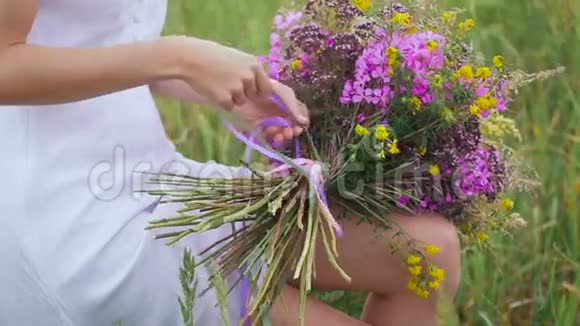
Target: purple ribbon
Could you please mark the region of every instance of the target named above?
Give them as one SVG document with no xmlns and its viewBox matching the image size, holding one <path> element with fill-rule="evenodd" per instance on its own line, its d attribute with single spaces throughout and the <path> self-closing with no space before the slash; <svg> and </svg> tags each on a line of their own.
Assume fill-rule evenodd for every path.
<svg viewBox="0 0 580 326">
<path fill-rule="evenodd" d="M 285 170 L 296 169 L 301 171 L 315 187 L 318 200 L 323 203 L 322 209 L 326 211 L 335 230 L 338 237 L 342 236 L 343 232 L 342 228 L 332 216 L 328 208 L 327 196 L 324 190 L 322 172 L 322 168 L 320 163 L 310 160 L 301 158 L 301 149 L 298 139 L 294 139 L 293 143 L 294 147 L 294 153 L 296 158 L 292 159 L 280 153 L 274 152 L 256 142 L 256 137 L 259 131 L 255 130 L 249 137 L 239 131 L 222 116 L 221 118 L 224 125 L 237 139 L 246 144 L 245 157 L 248 164 L 251 159 L 251 151 L 255 150 L 272 160 L 283 164 L 268 173 L 277 173 Z M 250 296 L 250 286 L 248 278 L 244 275 L 247 269 L 247 265 L 243 265 L 240 271 L 241 275 L 240 286 L 240 298 L 242 302 L 240 315 L 242 320 L 246 318 L 248 313 L 248 307 Z M 274 127 L 291 128 L 292 124 L 288 120 L 281 117 L 270 117 L 260 122 L 259 127 L 263 128 Z M 280 107 L 281 111 L 288 113 L 288 109 L 281 99 L 277 95 L 273 95 L 270 99 Z M 245 325 L 250 326 L 252 321 L 246 320 Z"/>
</svg>

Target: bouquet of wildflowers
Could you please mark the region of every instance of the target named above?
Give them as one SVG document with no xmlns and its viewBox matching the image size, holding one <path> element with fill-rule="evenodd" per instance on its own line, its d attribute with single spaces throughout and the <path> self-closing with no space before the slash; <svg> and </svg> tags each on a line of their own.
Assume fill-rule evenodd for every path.
<svg viewBox="0 0 580 326">
<path fill-rule="evenodd" d="M 490 230 L 505 230 L 524 221 L 513 211 L 514 203 L 506 195 L 509 191 L 526 189 L 532 174 L 513 163 L 514 151 L 506 146 L 504 139 L 520 140 L 514 121 L 504 116 L 518 88 L 534 80 L 552 75 L 555 71 L 527 74 L 509 69 L 501 54 L 485 60 L 472 49 L 468 37 L 476 21 L 460 18 L 461 11 L 440 11 L 428 1 L 416 2 L 407 7 L 400 4 L 366 0 L 312 0 L 300 11 L 285 11 L 276 16 L 269 55 L 265 59 L 272 77 L 293 88 L 312 111 L 312 125 L 290 150 L 276 150 L 232 129 L 241 140 L 271 161 L 273 168 L 266 172 L 248 168 L 251 173 L 244 178 L 206 179 L 175 175 L 160 175 L 156 181 L 169 187 L 153 193 L 165 196 L 165 201 L 184 203 L 178 216 L 153 222 L 149 228 L 172 228 L 173 232 L 160 235 L 173 243 L 189 235 L 234 223 L 242 226 L 229 237 L 209 247 L 200 263 L 215 261 L 222 276 L 241 270 L 250 283 L 254 298 L 246 314 L 250 321 L 265 315 L 281 287 L 290 278 L 299 280 L 303 302 L 312 286 L 315 246 L 320 242 L 334 268 L 348 281 L 349 277 L 337 263 L 336 237 L 341 235 L 340 216 L 333 216 L 328 202 L 341 206 L 365 222 L 385 228 L 398 228 L 388 217 L 395 210 L 418 214 L 437 211 L 456 223 L 466 239 L 485 245 Z M 444 278 L 444 271 L 432 264 L 425 270 L 417 264 L 439 250 L 433 245 L 416 243 L 402 230 L 397 229 L 397 236 L 390 240 L 393 248 L 405 246 L 406 264 L 413 278 L 408 287 L 422 297 L 428 297 Z"/>
</svg>

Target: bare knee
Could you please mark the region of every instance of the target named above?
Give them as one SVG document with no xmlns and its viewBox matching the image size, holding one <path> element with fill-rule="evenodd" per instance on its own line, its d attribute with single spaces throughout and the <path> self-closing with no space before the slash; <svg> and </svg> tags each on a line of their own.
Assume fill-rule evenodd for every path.
<svg viewBox="0 0 580 326">
<path fill-rule="evenodd" d="M 438 226 L 438 227 L 432 230 L 432 236 L 431 243 L 434 244 L 440 248 L 439 253 L 432 257 L 433 262 L 445 271 L 445 279 L 443 284 L 444 290 L 447 295 L 454 296 L 456 293 L 460 283 L 461 265 L 461 247 L 459 238 L 455 226 L 450 222 L 439 216 L 435 217 L 443 221 Z"/>
<path fill-rule="evenodd" d="M 447 296 L 454 296 L 457 291 L 460 281 L 461 265 L 460 261 L 461 249 L 459 238 L 455 226 L 449 221 L 443 217 L 437 214 L 429 214 L 421 216 L 396 216 L 395 218 L 415 242 L 418 248 L 423 249 L 423 245 L 436 245 L 439 249 L 438 254 L 432 255 L 425 253 L 430 263 L 434 264 L 445 271 L 445 275 L 444 279 L 441 283 L 441 288 Z M 408 291 L 407 282 L 400 282 L 400 288 L 396 291 L 401 291 L 407 295 Z M 403 274 L 407 279 L 411 280 L 411 276 L 406 269 Z M 426 268 L 427 264 L 422 267 Z"/>
</svg>

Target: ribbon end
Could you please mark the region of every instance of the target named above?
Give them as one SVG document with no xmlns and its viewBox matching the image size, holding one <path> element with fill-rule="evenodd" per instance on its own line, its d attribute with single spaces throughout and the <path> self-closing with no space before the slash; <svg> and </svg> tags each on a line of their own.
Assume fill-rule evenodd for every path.
<svg viewBox="0 0 580 326">
<path fill-rule="evenodd" d="M 338 237 L 340 238 L 341 237 L 345 234 L 344 233 L 342 226 L 338 224 L 335 224 L 334 229 L 335 227 L 335 232 L 337 236 Z"/>
</svg>

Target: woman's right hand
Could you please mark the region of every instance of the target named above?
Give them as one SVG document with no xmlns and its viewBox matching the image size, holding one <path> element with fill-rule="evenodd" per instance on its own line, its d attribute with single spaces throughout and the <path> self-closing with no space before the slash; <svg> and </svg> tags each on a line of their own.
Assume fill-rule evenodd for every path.
<svg viewBox="0 0 580 326">
<path fill-rule="evenodd" d="M 179 77 L 186 82 L 209 101 L 229 111 L 236 106 L 241 106 L 250 101 L 254 101 L 266 98 L 272 94 L 273 90 L 272 82 L 256 57 L 238 50 L 209 41 L 182 36 L 170 36 L 163 39 L 168 45 L 168 54 L 176 58 Z"/>
</svg>

